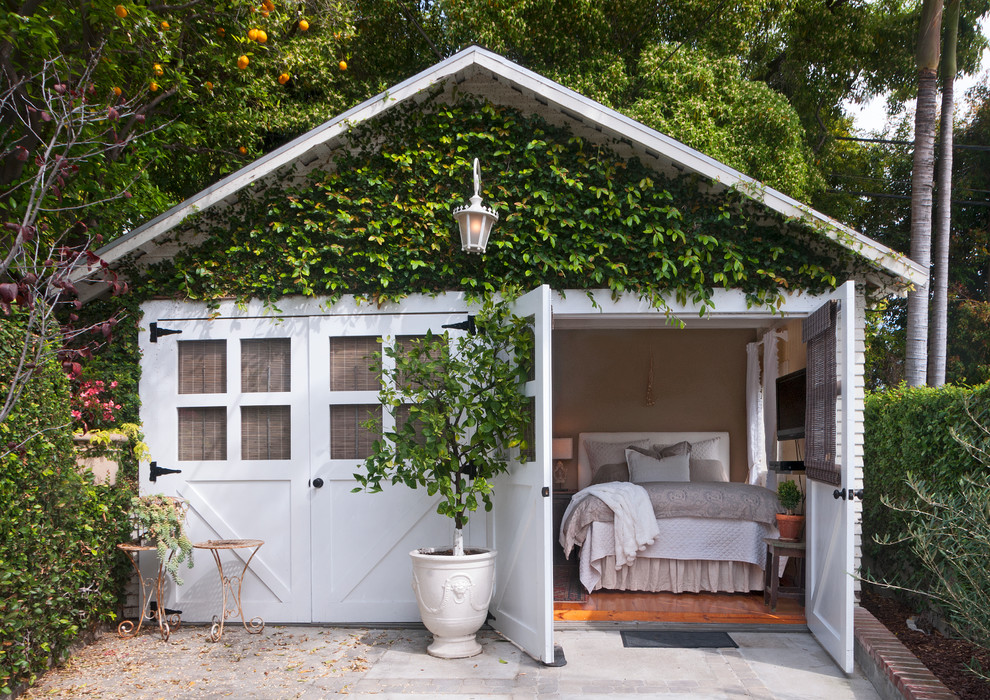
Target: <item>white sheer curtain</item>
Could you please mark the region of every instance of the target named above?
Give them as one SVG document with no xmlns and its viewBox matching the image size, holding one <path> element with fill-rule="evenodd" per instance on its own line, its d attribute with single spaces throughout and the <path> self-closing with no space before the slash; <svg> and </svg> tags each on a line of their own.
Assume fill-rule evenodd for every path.
<svg viewBox="0 0 990 700">
<path fill-rule="evenodd" d="M 753 484 L 761 483 L 767 471 L 764 429 L 764 416 L 763 395 L 760 378 L 760 351 L 761 341 L 747 344 L 746 404 L 747 408 L 747 441 L 749 470 L 748 483 Z"/>
<path fill-rule="evenodd" d="M 786 330 L 771 330 L 763 335 L 763 372 L 764 418 L 765 452 L 767 460 L 773 461 L 777 459 L 776 424 L 777 420 L 776 409 L 776 381 L 779 372 L 778 357 L 778 339 L 786 339 L 787 334 Z"/>
</svg>

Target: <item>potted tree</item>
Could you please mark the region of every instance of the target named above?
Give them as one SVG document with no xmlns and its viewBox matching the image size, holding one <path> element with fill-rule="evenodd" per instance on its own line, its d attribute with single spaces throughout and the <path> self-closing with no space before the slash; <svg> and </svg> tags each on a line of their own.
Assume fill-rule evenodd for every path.
<svg viewBox="0 0 990 700">
<path fill-rule="evenodd" d="M 361 485 L 355 491 L 379 492 L 385 484 L 404 484 L 440 496 L 436 512 L 453 520 L 453 545 L 412 550 L 413 584 L 424 624 L 435 636 L 428 653 L 443 658 L 465 658 L 482 652 L 475 636 L 486 618 L 494 581 L 495 551 L 463 547 L 463 531 L 471 514 L 482 504 L 487 512 L 492 508 L 492 481 L 509 468 L 512 450 L 522 449 L 530 419 L 528 398 L 522 392 L 534 342 L 527 322 L 513 314 L 507 301 L 484 300 L 477 315 L 469 319 L 472 332 L 452 339 L 446 331 L 386 348 L 383 353 L 392 361 L 383 363 L 380 352 L 375 358 L 375 368 L 382 373 L 383 385 L 379 399 L 396 420 L 394 430 L 384 432 L 356 478 Z M 367 427 L 381 430 L 374 420 Z"/>
<path fill-rule="evenodd" d="M 803 497 L 802 493 L 797 483 L 792 480 L 786 480 L 779 483 L 777 489 L 778 499 L 782 508 L 786 511 L 786 514 L 778 513 L 776 517 L 781 540 L 792 541 L 799 541 L 802 535 L 805 516 L 794 514 L 794 510 L 798 507 Z"/>
</svg>

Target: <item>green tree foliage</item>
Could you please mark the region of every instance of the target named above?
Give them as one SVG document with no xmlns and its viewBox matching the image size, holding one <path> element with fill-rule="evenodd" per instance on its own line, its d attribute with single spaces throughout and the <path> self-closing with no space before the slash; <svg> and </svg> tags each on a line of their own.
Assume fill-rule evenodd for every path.
<svg viewBox="0 0 990 700">
<path fill-rule="evenodd" d="M 381 492 L 383 483 L 425 489 L 429 495 L 441 495 L 436 512 L 452 519 L 455 528 L 454 555 L 463 555 L 462 533 L 472 513 L 482 505 L 487 512 L 492 509 L 492 481 L 510 467 L 505 446 L 523 454 L 534 446 L 524 443 L 532 418 L 530 400 L 522 391 L 533 361 L 534 345 L 532 331 L 526 319 L 513 315 L 509 301 L 486 298 L 475 318 L 478 332 L 451 339 L 447 332 L 386 346 L 384 353 L 375 354 L 373 370 L 381 373 L 384 382 L 378 399 L 396 419 L 396 429 L 384 433 L 384 439 L 375 441 L 371 455 L 365 460 L 365 471 L 353 474 L 360 486 L 353 491 Z M 382 435 L 382 423 L 373 419 L 366 427 Z"/>
<path fill-rule="evenodd" d="M 17 447 L 0 459 L 0 628 L 3 632 L 0 647 L 0 693 L 9 694 L 18 684 L 30 680 L 64 654 L 78 633 L 114 617 L 125 565 L 114 546 L 129 534 L 123 514 L 130 495 L 128 489 L 94 484 L 91 477 L 77 473 L 69 426 L 68 384 L 58 364 L 49 360 L 31 379 L 28 396 L 0 426 L 0 444 Z M 23 313 L 15 312 L 0 325 L 0 387 L 8 383 L 17 365 Z"/>
<path fill-rule="evenodd" d="M 506 282 L 526 287 L 545 282 L 559 289 L 606 289 L 637 294 L 663 309 L 665 293 L 710 307 L 713 288 L 744 289 L 753 304 L 775 305 L 781 286 L 820 292 L 835 285 L 836 275 L 862 263 L 849 254 L 837 261 L 824 254 L 811 233 L 796 237 L 741 194 L 706 194 L 692 177 L 668 179 L 634 159 L 627 161 L 606 146 L 588 142 L 538 116 L 464 97 L 455 105 L 425 103 L 395 109 L 349 133 L 349 141 L 333 154 L 332 170 L 311 172 L 305 186 L 283 188 L 287 175 L 270 187 L 245 189 L 235 205 L 220 212 L 204 211 L 178 237 L 208 235 L 204 244 L 181 251 L 170 261 L 152 270 L 144 288 L 169 290 L 193 299 L 262 298 L 275 306 L 283 295 L 339 297 L 347 292 L 382 300 L 458 288 L 483 294 Z M 502 216 L 489 247 L 491 255 L 466 257 L 461 253 L 450 209 L 463 203 L 465 191 L 451 185 L 466 182 L 474 156 L 485 164 L 483 196 Z"/>
</svg>

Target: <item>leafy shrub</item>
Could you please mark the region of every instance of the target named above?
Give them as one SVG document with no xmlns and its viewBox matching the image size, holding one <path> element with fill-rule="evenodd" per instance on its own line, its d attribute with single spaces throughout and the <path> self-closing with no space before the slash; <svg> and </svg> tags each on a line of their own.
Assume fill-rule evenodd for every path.
<svg viewBox="0 0 990 700">
<path fill-rule="evenodd" d="M 863 546 L 868 578 L 886 582 L 905 590 L 925 592 L 925 599 L 965 635 L 984 624 L 983 643 L 990 641 L 990 607 L 986 600 L 990 586 L 990 560 L 986 555 L 990 494 L 987 457 L 990 437 L 984 426 L 990 425 L 990 384 L 974 389 L 959 387 L 898 389 L 869 395 L 866 402 L 865 479 Z M 972 595 L 983 598 L 981 624 L 967 617 Z M 974 590 L 972 576 L 983 583 Z M 960 567 L 969 567 L 964 575 Z"/>
<path fill-rule="evenodd" d="M 126 506 L 131 490 L 125 486 L 115 487 L 94 484 L 91 477 L 77 472 L 72 441 L 68 383 L 59 366 L 53 361 L 34 371 L 29 387 L 6 422 L 0 425 L 0 628 L 0 693 L 9 694 L 21 682 L 28 682 L 63 655 L 80 632 L 114 616 L 127 566 L 114 547 L 127 535 Z M 20 319 L 16 311 L 0 325 L 0 392 L 6 391 L 21 348 Z"/>
</svg>

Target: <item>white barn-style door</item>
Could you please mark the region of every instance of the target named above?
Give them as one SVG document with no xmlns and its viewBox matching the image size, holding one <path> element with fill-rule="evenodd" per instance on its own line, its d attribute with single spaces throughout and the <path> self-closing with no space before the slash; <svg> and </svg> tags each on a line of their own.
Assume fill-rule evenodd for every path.
<svg viewBox="0 0 990 700">
<path fill-rule="evenodd" d="M 549 494 L 551 471 L 552 398 L 551 393 L 551 319 L 550 288 L 544 285 L 520 297 L 515 303 L 514 312 L 519 316 L 531 318 L 535 343 L 530 378 L 525 387 L 526 394 L 531 397 L 534 423 L 532 443 L 507 472 L 495 481 L 492 517 L 492 545 L 497 551 L 495 592 L 490 607 L 492 626 L 535 658 L 549 664 L 554 662 L 552 584 L 551 500 Z"/>
<path fill-rule="evenodd" d="M 274 621 L 309 621 L 310 575 L 309 481 L 308 358 L 306 318 L 182 319 L 189 311 L 176 303 L 154 302 L 145 305 L 145 329 L 154 321 L 158 327 L 182 332 L 151 340 L 149 333 L 142 333 L 141 420 L 154 465 L 181 472 L 159 476 L 151 482 L 148 464 L 141 464 L 140 492 L 180 496 L 189 504 L 187 527 L 192 542 L 215 539 L 263 539 L 265 543 L 252 561 L 243 583 L 242 598 L 244 613 Z M 184 585 L 170 590 L 166 605 L 181 610 L 185 621 L 207 621 L 220 610 L 219 574 L 209 554 L 196 550 L 194 570 L 181 569 Z M 249 549 L 222 552 L 226 573 L 239 575 Z M 143 564 L 153 565 L 150 555 Z"/>
<path fill-rule="evenodd" d="M 848 281 L 829 296 L 838 302 L 835 326 L 837 391 L 835 432 L 836 440 L 835 465 L 840 470 L 841 484 L 835 485 L 807 479 L 807 566 L 806 617 L 809 628 L 846 674 L 853 672 L 854 544 L 854 504 L 848 492 L 857 486 L 854 482 L 857 466 L 862 464 L 862 443 L 863 351 L 861 339 L 857 338 L 858 319 L 861 314 L 854 283 Z M 836 497 L 837 491 L 847 497 Z"/>
<path fill-rule="evenodd" d="M 429 497 L 424 489 L 412 490 L 404 485 L 384 486 L 383 493 L 351 493 L 357 484 L 352 475 L 359 470 L 375 436 L 360 425 L 370 416 L 382 420 L 385 431 L 393 428 L 394 418 L 378 404 L 379 375 L 369 372 L 366 357 L 409 336 L 424 336 L 428 329 L 441 334 L 443 325 L 463 321 L 467 311 L 431 313 L 444 303 L 440 300 L 430 300 L 404 314 L 365 313 L 349 315 L 318 316 L 310 317 L 310 416 L 312 484 L 310 488 L 313 586 L 312 618 L 314 622 L 412 622 L 421 619 L 411 584 L 410 551 L 422 547 L 451 546 L 453 534 L 453 520 L 435 513 L 439 497 Z M 465 533 L 465 545 L 486 547 L 487 517 L 483 510 L 472 515 Z"/>
</svg>

